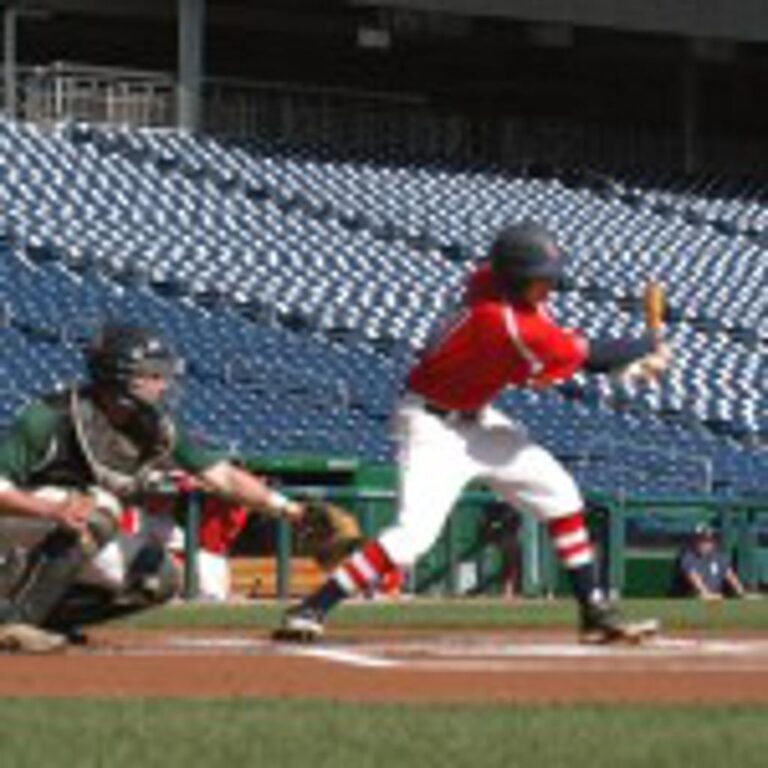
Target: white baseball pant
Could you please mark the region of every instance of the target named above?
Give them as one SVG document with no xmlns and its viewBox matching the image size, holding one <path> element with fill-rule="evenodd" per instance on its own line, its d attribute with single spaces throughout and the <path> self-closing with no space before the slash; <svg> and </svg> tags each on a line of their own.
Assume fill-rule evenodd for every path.
<svg viewBox="0 0 768 768">
<path fill-rule="evenodd" d="M 439 416 L 425 410 L 423 401 L 415 395 L 405 395 L 395 414 L 394 430 L 399 443 L 399 494 L 396 520 L 379 537 L 379 543 L 397 566 L 410 566 L 433 545 L 464 486 L 472 480 L 482 480 L 518 510 L 536 515 L 543 522 L 574 514 L 583 508 L 583 499 L 573 478 L 549 452 L 531 440 L 525 427 L 492 407 L 485 408 L 473 420 Z"/>
</svg>

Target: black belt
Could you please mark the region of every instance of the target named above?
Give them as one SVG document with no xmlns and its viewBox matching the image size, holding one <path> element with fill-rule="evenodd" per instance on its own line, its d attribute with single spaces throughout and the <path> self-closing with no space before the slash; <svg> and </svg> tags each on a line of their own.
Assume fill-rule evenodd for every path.
<svg viewBox="0 0 768 768">
<path fill-rule="evenodd" d="M 466 411 L 443 408 L 427 402 L 424 402 L 423 406 L 424 410 L 431 414 L 447 420 L 471 422 L 478 419 L 480 412 L 479 410 Z"/>
</svg>

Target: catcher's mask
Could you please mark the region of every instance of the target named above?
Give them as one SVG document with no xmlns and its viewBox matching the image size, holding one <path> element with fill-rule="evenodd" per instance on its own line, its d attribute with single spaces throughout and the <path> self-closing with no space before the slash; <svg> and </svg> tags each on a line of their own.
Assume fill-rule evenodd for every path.
<svg viewBox="0 0 768 768">
<path fill-rule="evenodd" d="M 109 324 L 103 327 L 96 335 L 86 350 L 87 369 L 91 383 L 101 396 L 107 398 L 136 420 L 145 422 L 148 428 L 153 426 L 164 413 L 172 409 L 178 396 L 178 382 L 183 372 L 183 363 L 161 337 L 139 326 Z"/>
<path fill-rule="evenodd" d="M 544 227 L 532 221 L 510 225 L 501 230 L 491 247 L 489 256 L 493 273 L 505 293 L 513 298 L 521 296 L 532 279 L 545 279 L 551 281 L 555 287 L 562 283 L 564 275 L 564 255 L 551 232 Z"/>
</svg>

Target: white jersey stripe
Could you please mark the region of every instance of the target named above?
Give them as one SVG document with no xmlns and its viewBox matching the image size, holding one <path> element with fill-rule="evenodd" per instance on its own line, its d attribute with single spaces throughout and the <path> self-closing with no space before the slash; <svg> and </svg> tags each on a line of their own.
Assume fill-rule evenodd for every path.
<svg viewBox="0 0 768 768">
<path fill-rule="evenodd" d="M 511 340 L 515 348 L 521 356 L 530 365 L 530 376 L 534 376 L 544 368 L 543 364 L 522 340 L 514 313 L 513 309 L 508 305 L 504 307 L 504 316 L 505 326 Z"/>
</svg>

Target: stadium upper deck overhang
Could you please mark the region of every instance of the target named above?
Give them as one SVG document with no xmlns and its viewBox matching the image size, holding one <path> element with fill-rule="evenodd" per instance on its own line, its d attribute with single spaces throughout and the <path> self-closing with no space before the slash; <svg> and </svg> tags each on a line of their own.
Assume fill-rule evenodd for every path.
<svg viewBox="0 0 768 768">
<path fill-rule="evenodd" d="M 206 13 L 210 23 L 223 26 L 260 27 L 267 17 L 278 25 L 281 19 L 286 25 L 317 24 L 325 16 L 329 23 L 335 16 L 373 9 L 389 9 L 393 11 L 507 19 L 511 21 L 572 25 L 650 34 L 667 34 L 679 36 L 740 42 L 768 42 L 768 2 L 764 0 L 607 0 L 206 0 Z M 179 0 L 16 0 L 15 4 L 45 11 L 119 17 L 150 18 L 172 20 L 177 14 Z"/>
<path fill-rule="evenodd" d="M 722 39 L 740 42 L 768 42 L 768 2 L 764 0 L 504 0 L 351 0 L 351 4 L 360 7 L 383 7 L 414 11 L 514 19 L 522 21 L 567 24 L 642 33 L 668 34 L 709 39 Z"/>
</svg>

